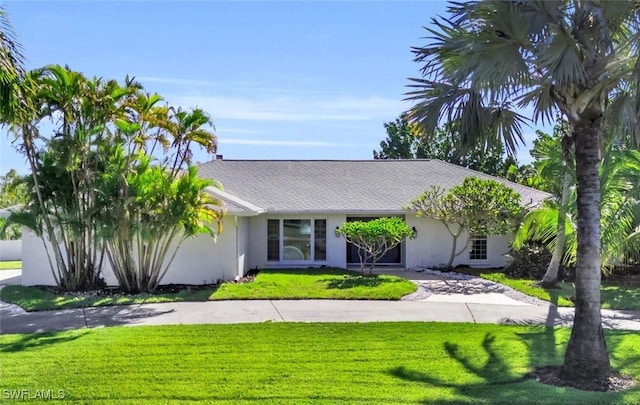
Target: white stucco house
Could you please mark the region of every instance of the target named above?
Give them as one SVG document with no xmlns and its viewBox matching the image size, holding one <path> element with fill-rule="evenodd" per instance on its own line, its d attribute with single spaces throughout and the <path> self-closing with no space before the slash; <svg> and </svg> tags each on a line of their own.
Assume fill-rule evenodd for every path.
<svg viewBox="0 0 640 405">
<path fill-rule="evenodd" d="M 536 205 L 549 195 L 540 191 L 437 160 L 361 160 L 357 161 L 303 160 L 230 160 L 218 159 L 199 166 L 200 176 L 217 180 L 223 185 L 224 191 L 210 190 L 226 204 L 227 214 L 224 220 L 224 229 L 215 242 L 208 234 L 185 241 L 162 283 L 208 284 L 220 279 L 230 280 L 243 275 L 251 268 L 325 266 L 349 267 L 358 265 L 357 252 L 341 237 L 335 236 L 335 229 L 346 221 L 388 216 L 401 216 L 416 233 L 416 238 L 405 242 L 385 256 L 378 265 L 406 268 L 421 266 L 440 266 L 447 262 L 451 246 L 451 238 L 441 223 L 435 220 L 419 218 L 401 208 L 434 184 L 447 188 L 460 184 L 468 176 L 497 180 L 511 187 L 521 195 L 523 205 Z M 465 252 L 456 258 L 454 265 L 463 264 L 480 267 L 499 267 L 504 265 L 510 236 L 483 235 L 472 239 Z M 51 285 L 53 281 L 41 240 L 26 231 L 23 240 L 23 285 Z M 107 267 L 104 276 L 107 282 L 116 285 L 115 279 Z"/>
</svg>

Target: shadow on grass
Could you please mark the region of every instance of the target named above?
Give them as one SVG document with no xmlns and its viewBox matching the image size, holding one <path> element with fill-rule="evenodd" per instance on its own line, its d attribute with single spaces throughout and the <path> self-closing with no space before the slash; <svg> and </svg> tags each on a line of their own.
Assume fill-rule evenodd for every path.
<svg viewBox="0 0 640 405">
<path fill-rule="evenodd" d="M 380 286 L 382 284 L 397 282 L 400 281 L 392 280 L 383 280 L 376 276 L 357 276 L 347 275 L 342 279 L 323 279 L 318 282 L 327 282 L 327 288 L 332 289 L 348 289 L 360 287 L 366 287 L 368 288 Z"/>
<path fill-rule="evenodd" d="M 85 331 L 74 334 L 70 334 L 67 332 L 49 332 L 43 333 L 22 335 L 15 340 L 7 342 L 3 342 L 2 347 L 0 347 L 0 352 L 17 352 L 34 348 L 39 348 L 55 344 L 73 341 L 89 333 L 88 331 Z"/>
<path fill-rule="evenodd" d="M 512 404 L 517 397 L 518 403 L 535 402 L 535 393 L 528 389 L 520 386 L 528 378 L 513 371 L 500 355 L 498 350 L 494 347 L 496 340 L 494 335 L 487 333 L 480 344 L 487 356 L 487 360 L 480 366 L 474 357 L 466 355 L 456 343 L 445 342 L 444 347 L 449 357 L 454 360 L 463 367 L 466 373 L 474 376 L 473 380 L 480 378 L 481 382 L 467 383 L 458 383 L 434 377 L 423 371 L 410 370 L 405 367 L 398 367 L 390 370 L 390 374 L 405 381 L 423 383 L 430 386 L 455 389 L 457 394 L 468 398 L 470 402 L 501 403 L 505 401 Z M 449 401 L 453 403 L 460 403 L 460 398 Z M 431 399 L 425 399 L 424 403 L 433 403 Z M 446 403 L 446 400 L 438 399 L 438 403 Z M 501 389 L 495 389 L 498 385 Z"/>
<path fill-rule="evenodd" d="M 606 285 L 601 287 L 601 300 L 603 308 L 629 310 L 640 310 L 640 287 Z"/>
</svg>

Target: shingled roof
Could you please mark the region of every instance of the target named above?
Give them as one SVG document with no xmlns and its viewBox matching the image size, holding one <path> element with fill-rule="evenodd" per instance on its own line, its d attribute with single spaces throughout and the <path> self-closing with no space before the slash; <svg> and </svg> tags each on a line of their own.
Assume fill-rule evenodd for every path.
<svg viewBox="0 0 640 405">
<path fill-rule="evenodd" d="M 295 213 L 308 212 L 388 212 L 399 213 L 408 202 L 435 184 L 447 189 L 459 184 L 467 177 L 471 176 L 498 181 L 512 188 L 520 194 L 524 205 L 537 204 L 549 194 L 502 179 L 433 159 L 403 160 L 224 160 L 218 159 L 199 166 L 199 176 L 216 180 L 223 184 L 224 192 L 269 212 Z"/>
</svg>

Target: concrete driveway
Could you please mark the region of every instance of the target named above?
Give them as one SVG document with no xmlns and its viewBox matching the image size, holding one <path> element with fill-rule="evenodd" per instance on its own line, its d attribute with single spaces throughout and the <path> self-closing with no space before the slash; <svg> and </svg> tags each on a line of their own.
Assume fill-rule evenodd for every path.
<svg viewBox="0 0 640 405">
<path fill-rule="evenodd" d="M 21 284 L 22 271 L 20 268 L 15 270 L 0 270 L 0 285 L 18 284 L 17 285 Z"/>
</svg>

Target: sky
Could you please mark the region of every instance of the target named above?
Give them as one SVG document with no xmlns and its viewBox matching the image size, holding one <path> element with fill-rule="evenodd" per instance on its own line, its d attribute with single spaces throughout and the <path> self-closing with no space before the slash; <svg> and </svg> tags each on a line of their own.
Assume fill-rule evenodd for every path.
<svg viewBox="0 0 640 405">
<path fill-rule="evenodd" d="M 201 107 L 211 115 L 218 140 L 218 152 L 226 159 L 371 159 L 373 151 L 386 136 L 383 123 L 392 121 L 412 105 L 404 99 L 409 77 L 419 77 L 420 65 L 414 62 L 410 47 L 427 44 L 425 27 L 437 15 L 445 15 L 446 3 L 435 1 L 233 1 L 55 1 L 5 0 L 0 2 L 7 12 L 25 52 L 28 69 L 54 64 L 66 65 L 86 75 L 121 80 L 127 75 L 133 76 L 150 92 L 158 92 L 172 105 L 184 108 Z M 14 149 L 7 131 L 1 134 L 0 174 L 14 168 L 26 173 L 25 161 Z M 529 161 L 528 144 L 517 153 L 522 164 Z M 212 159 L 203 153 L 195 153 L 194 160 L 202 162 Z M 535 136 L 535 128 L 529 128 L 525 137 L 529 143 Z"/>
</svg>

